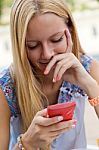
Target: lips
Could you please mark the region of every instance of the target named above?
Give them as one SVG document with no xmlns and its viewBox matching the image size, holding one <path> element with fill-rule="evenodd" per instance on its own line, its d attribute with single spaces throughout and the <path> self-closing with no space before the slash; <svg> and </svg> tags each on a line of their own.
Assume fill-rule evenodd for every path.
<svg viewBox="0 0 99 150">
<path fill-rule="evenodd" d="M 40 64 L 48 64 L 50 62 L 40 62 Z"/>
<path fill-rule="evenodd" d="M 47 66 L 49 62 L 39 62 L 39 67 L 42 68 L 40 69 L 44 71 Z"/>
<path fill-rule="evenodd" d="M 49 63 L 50 62 L 39 62 L 40 66 L 42 70 L 46 70 L 45 69 Z M 53 68 L 52 66 L 51 70 L 55 69 L 56 65 L 57 64 L 53 65 Z"/>
</svg>

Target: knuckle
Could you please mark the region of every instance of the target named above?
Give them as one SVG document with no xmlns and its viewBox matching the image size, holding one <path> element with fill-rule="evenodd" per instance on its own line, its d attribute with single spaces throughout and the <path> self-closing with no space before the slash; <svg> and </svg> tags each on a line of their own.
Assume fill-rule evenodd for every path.
<svg viewBox="0 0 99 150">
<path fill-rule="evenodd" d="M 72 124 L 72 122 L 70 120 L 67 125 L 68 128 L 70 128 Z"/>
<path fill-rule="evenodd" d="M 60 66 L 63 64 L 60 62 L 56 63 Z"/>
<path fill-rule="evenodd" d="M 48 145 L 52 143 L 53 139 L 51 138 L 47 138 L 46 142 L 47 144 Z"/>
<path fill-rule="evenodd" d="M 65 64 L 61 67 L 65 68 L 66 66 L 66 64 Z"/>
<path fill-rule="evenodd" d="M 39 138 L 44 144 L 46 141 L 46 139 L 44 135 L 42 133 L 41 135 L 40 133 Z"/>
<path fill-rule="evenodd" d="M 36 116 L 40 115 L 41 111 L 38 111 L 36 114 Z"/>
<path fill-rule="evenodd" d="M 71 57 L 74 57 L 74 54 L 72 53 L 70 53 Z"/>
<path fill-rule="evenodd" d="M 58 130 L 56 133 L 56 136 L 59 136 L 62 132 L 62 130 Z"/>
<path fill-rule="evenodd" d="M 53 139 L 49 139 L 48 144 L 51 144 L 53 141 Z"/>
<path fill-rule="evenodd" d="M 45 127 L 47 127 L 49 124 L 49 122 L 44 122 L 43 125 Z"/>
<path fill-rule="evenodd" d="M 57 55 L 55 55 L 53 59 L 55 61 L 57 61 L 58 57 L 57 59 Z"/>
<path fill-rule="evenodd" d="M 47 137 L 48 138 L 44 137 L 42 139 L 45 144 L 46 145 L 50 144 L 50 139 Z"/>
<path fill-rule="evenodd" d="M 40 134 L 42 130 L 41 127 L 40 128 L 37 124 L 35 128 L 35 133 L 38 134 Z"/>
<path fill-rule="evenodd" d="M 48 138 L 46 138 L 46 143 L 49 144 L 50 143 L 50 139 Z"/>
<path fill-rule="evenodd" d="M 61 133 L 62 134 L 68 130 L 66 129 L 60 131 L 58 137 Z"/>
<path fill-rule="evenodd" d="M 56 129 L 60 129 L 61 126 L 60 123 L 57 123 L 55 126 Z"/>
<path fill-rule="evenodd" d="M 51 117 L 53 118 L 50 118 L 52 123 L 54 123 L 58 121 L 56 117 Z"/>
<path fill-rule="evenodd" d="M 66 129 L 69 130 L 73 127 L 71 126 L 70 126 Z"/>
</svg>

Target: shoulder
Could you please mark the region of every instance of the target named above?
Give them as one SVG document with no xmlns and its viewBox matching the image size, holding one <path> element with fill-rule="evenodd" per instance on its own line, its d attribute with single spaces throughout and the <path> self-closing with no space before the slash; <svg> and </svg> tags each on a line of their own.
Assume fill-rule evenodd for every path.
<svg viewBox="0 0 99 150">
<path fill-rule="evenodd" d="M 9 139 L 10 131 L 9 127 L 10 125 L 10 114 L 11 116 L 10 111 L 8 104 L 4 95 L 3 91 L 0 89 L 0 120 L 2 120 L 0 124 L 0 146 L 4 149 L 8 149 L 8 144 L 6 143 L 9 143 Z"/>
<path fill-rule="evenodd" d="M 9 116 L 10 112 L 10 110 L 7 103 L 5 96 L 2 90 L 0 88 L 0 108 L 1 112 L 0 110 L 1 113 L 0 114 L 4 112 L 6 114 L 7 111 L 7 116 Z"/>
<path fill-rule="evenodd" d="M 0 70 L 0 87 L 3 90 L 5 89 L 6 90 L 9 87 L 9 90 L 10 90 L 10 87 L 12 87 L 13 86 L 13 81 L 10 74 L 10 71 L 9 68 L 4 68 L 4 69 Z M 5 94 L 7 94 L 8 91 L 5 91 Z M 12 88 L 13 91 L 13 88 Z M 6 89 L 5 89 L 6 88 Z"/>
<path fill-rule="evenodd" d="M 18 110 L 17 107 L 16 95 L 14 83 L 11 77 L 10 70 L 9 68 L 5 68 L 1 70 L 0 73 L 0 87 L 2 91 L 3 92 L 7 102 L 8 102 L 9 107 L 11 112 L 11 116 L 14 116 L 12 115 L 16 116 Z"/>
<path fill-rule="evenodd" d="M 82 64 L 85 68 L 95 80 L 99 83 L 99 61 L 97 60 L 93 57 L 89 56 L 85 54 L 86 55 L 82 55 L 81 58 L 81 62 Z"/>
<path fill-rule="evenodd" d="M 85 55 L 81 55 L 80 60 L 80 61 L 86 70 L 86 71 L 90 73 L 91 66 L 93 59 L 92 57 L 87 55 L 88 54 L 83 54 Z"/>
<path fill-rule="evenodd" d="M 6 84 L 5 83 L 9 80 L 11 80 L 10 75 L 9 66 L 8 68 L 4 67 L 5 68 L 0 69 L 0 85 Z M 2 81 L 2 82 L 1 83 L 1 81 Z"/>
</svg>

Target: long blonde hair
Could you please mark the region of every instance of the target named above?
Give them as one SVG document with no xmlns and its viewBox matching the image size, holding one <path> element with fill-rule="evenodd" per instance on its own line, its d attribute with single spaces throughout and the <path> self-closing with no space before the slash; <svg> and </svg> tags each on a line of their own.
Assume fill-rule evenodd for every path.
<svg viewBox="0 0 99 150">
<path fill-rule="evenodd" d="M 38 111 L 44 108 L 44 105 L 45 101 L 44 101 L 46 98 L 39 87 L 39 83 L 36 78 L 32 71 L 31 66 L 28 60 L 27 55 L 25 43 L 26 37 L 27 27 L 29 22 L 31 18 L 37 14 L 42 14 L 51 12 L 63 18 L 67 25 L 70 30 L 73 42 L 73 52 L 76 57 L 79 57 L 79 52 L 84 53 L 80 45 L 74 21 L 70 11 L 64 1 L 60 0 L 15 0 L 12 6 L 11 14 L 10 18 L 11 32 L 12 45 L 13 61 L 13 67 L 15 79 L 16 89 L 16 93 L 21 114 L 25 131 L 29 126 L 33 118 Z"/>
</svg>

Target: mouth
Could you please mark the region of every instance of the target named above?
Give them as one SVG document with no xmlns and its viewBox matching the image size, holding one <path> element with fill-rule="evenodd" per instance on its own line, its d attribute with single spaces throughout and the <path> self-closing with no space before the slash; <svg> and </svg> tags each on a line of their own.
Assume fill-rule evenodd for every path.
<svg viewBox="0 0 99 150">
<path fill-rule="evenodd" d="M 39 61 L 39 66 L 43 72 L 45 70 L 50 61 Z M 52 66 L 51 70 L 55 69 L 56 65 L 57 64 L 53 65 L 53 68 Z"/>
<path fill-rule="evenodd" d="M 38 62 L 41 64 L 48 64 L 50 62 Z"/>
<path fill-rule="evenodd" d="M 40 67 L 43 72 L 47 66 L 49 62 L 39 62 L 39 67 Z"/>
</svg>

